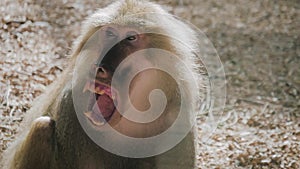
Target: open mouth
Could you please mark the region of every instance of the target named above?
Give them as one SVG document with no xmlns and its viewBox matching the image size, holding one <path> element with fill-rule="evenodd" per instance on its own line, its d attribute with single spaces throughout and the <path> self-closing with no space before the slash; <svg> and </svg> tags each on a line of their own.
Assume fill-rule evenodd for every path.
<svg viewBox="0 0 300 169">
<path fill-rule="evenodd" d="M 98 126 L 102 126 L 108 122 L 110 120 L 116 109 L 116 107 L 114 103 L 115 97 L 115 93 L 116 93 L 111 86 L 96 80 L 88 80 L 84 87 L 83 92 L 85 92 L 89 91 L 90 95 L 87 110 L 84 114 L 93 125 Z"/>
</svg>

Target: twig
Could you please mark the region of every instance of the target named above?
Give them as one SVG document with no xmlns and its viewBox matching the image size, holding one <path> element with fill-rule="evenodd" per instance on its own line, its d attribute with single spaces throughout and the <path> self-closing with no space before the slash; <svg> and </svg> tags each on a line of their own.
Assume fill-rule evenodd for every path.
<svg viewBox="0 0 300 169">
<path fill-rule="evenodd" d="M 10 105 L 9 97 L 10 95 L 11 89 L 10 85 L 10 81 L 8 80 L 7 80 L 7 86 L 6 99 L 6 104 L 7 102 L 6 108 L 8 109 Z"/>
</svg>

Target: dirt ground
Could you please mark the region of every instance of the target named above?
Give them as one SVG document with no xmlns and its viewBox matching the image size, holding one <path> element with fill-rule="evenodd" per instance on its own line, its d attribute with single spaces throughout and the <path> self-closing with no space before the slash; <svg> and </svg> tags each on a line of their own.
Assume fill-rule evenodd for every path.
<svg viewBox="0 0 300 169">
<path fill-rule="evenodd" d="M 209 140 L 199 141 L 198 160 L 199 168 L 300 168 L 300 28 L 300 4 L 298 0 L 281 1 L 265 0 L 261 1 L 227 0 L 174 0 L 161 1 L 160 4 L 167 5 L 166 9 L 197 26 L 207 35 L 214 45 L 224 65 L 227 81 L 227 103 L 225 107 L 226 116 L 218 123 L 218 127 L 212 134 Z M 31 106 L 33 99 L 40 95 L 53 80 L 63 71 L 66 66 L 72 42 L 78 35 L 83 18 L 92 13 L 95 9 L 106 5 L 110 1 L 90 0 L 85 1 L 73 0 L 60 0 L 56 1 L 38 0 L 27 0 L 19 1 L 1 0 L 0 5 L 0 109 L 0 153 L 7 148 L 8 144 L 13 140 L 24 115 Z M 200 137 L 202 131 L 199 127 Z"/>
</svg>

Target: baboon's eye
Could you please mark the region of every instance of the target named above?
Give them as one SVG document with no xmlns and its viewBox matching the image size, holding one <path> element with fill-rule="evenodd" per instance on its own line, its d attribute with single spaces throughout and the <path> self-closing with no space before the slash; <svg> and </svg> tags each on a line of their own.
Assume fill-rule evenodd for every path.
<svg viewBox="0 0 300 169">
<path fill-rule="evenodd" d="M 108 28 L 105 33 L 107 37 L 117 37 L 117 35 L 113 30 L 113 28 Z"/>
<path fill-rule="evenodd" d="M 138 34 L 136 32 L 132 31 L 130 32 L 128 32 L 126 38 L 126 40 L 131 41 L 136 41 L 138 38 Z"/>
<path fill-rule="evenodd" d="M 108 30 L 107 32 L 106 30 L 106 35 L 112 37 L 112 36 L 116 36 L 113 32 Z"/>
<path fill-rule="evenodd" d="M 127 40 L 132 41 L 136 40 L 137 39 L 136 36 L 130 36 L 126 38 Z"/>
</svg>

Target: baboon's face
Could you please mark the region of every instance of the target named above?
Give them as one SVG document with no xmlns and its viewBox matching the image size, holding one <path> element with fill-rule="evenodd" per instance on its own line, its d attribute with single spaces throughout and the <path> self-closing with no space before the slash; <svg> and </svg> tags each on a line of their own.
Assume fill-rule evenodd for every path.
<svg viewBox="0 0 300 169">
<path fill-rule="evenodd" d="M 130 28 L 113 25 L 100 28 L 102 29 L 101 33 L 102 41 L 104 41 L 103 49 L 101 50 L 100 55 L 90 69 L 88 81 L 85 83 L 84 92 L 89 92 L 90 97 L 88 103 L 87 110 L 84 114 L 93 127 L 99 128 L 107 123 L 113 125 L 119 122 L 122 117 L 120 111 L 125 111 L 128 103 L 128 98 L 125 98 L 129 94 L 122 93 L 120 89 L 127 79 L 129 74 L 140 64 L 148 64 L 151 63 L 143 59 L 132 61 L 133 60 L 124 61 L 129 55 L 135 52 L 149 47 L 149 38 L 147 34 L 140 34 L 138 30 Z M 140 96 L 138 97 L 146 97 L 142 100 L 147 100 L 148 95 L 140 88 L 149 82 L 148 77 L 150 79 L 152 70 L 148 70 L 138 74 L 130 84 L 131 92 L 135 90 L 139 90 Z M 141 109 L 147 109 L 148 100 L 142 105 L 135 105 Z M 112 87 L 112 78 L 114 75 L 117 80 L 117 86 Z M 123 63 L 120 69 L 119 73 L 114 73 L 122 61 Z M 137 85 L 137 81 L 139 81 L 139 85 Z"/>
</svg>

